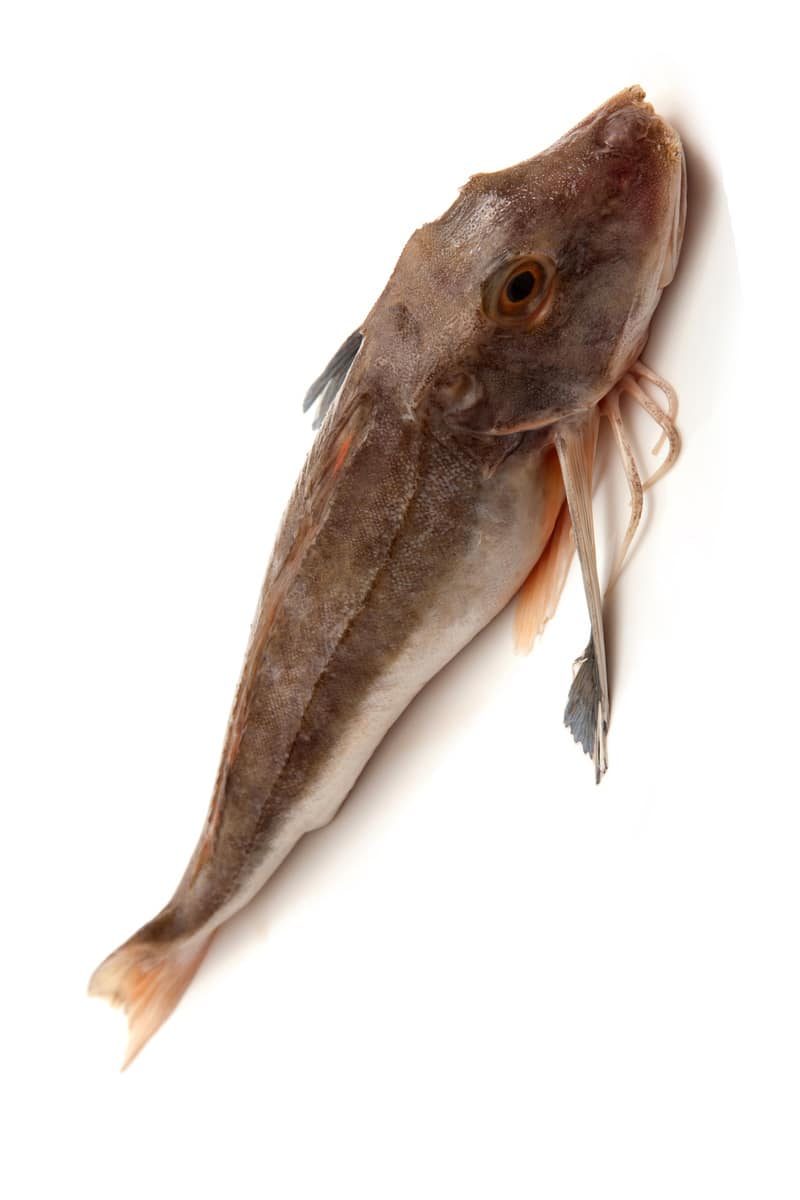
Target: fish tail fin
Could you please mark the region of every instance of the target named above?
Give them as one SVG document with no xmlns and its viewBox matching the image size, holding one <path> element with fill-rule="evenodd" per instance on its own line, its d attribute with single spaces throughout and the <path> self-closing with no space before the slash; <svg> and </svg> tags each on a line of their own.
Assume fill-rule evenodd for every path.
<svg viewBox="0 0 800 1200">
<path fill-rule="evenodd" d="M 92 975 L 89 985 L 89 995 L 106 997 L 113 1005 L 122 1007 L 128 1019 L 129 1038 L 122 1070 L 126 1068 L 174 1009 L 202 962 L 214 933 L 203 932 L 187 939 L 158 942 L 149 935 L 152 926 L 146 926 L 106 958 Z"/>
</svg>

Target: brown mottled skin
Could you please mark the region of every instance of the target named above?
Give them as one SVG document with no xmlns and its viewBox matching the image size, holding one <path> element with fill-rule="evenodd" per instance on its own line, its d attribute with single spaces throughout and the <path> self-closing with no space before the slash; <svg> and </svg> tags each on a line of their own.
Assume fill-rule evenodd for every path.
<svg viewBox="0 0 800 1200">
<path fill-rule="evenodd" d="M 250 898 L 301 834 L 331 817 L 384 732 L 427 679 L 510 600 L 545 547 L 562 501 L 563 487 L 552 444 L 557 423 L 582 421 L 640 353 L 661 288 L 674 270 L 682 157 L 678 138 L 644 101 L 640 88 L 618 94 L 543 154 L 507 170 L 472 177 L 444 216 L 414 232 L 382 294 L 362 325 L 363 344 L 311 450 L 286 512 L 265 582 L 209 816 L 193 859 L 168 907 L 133 939 L 151 946 L 174 943 L 213 929 Z M 532 254 L 555 264 L 554 283 L 545 310 L 530 327 L 506 327 L 487 313 L 486 286 L 505 263 Z M 413 679 L 405 691 L 395 681 L 407 666 Z"/>
</svg>

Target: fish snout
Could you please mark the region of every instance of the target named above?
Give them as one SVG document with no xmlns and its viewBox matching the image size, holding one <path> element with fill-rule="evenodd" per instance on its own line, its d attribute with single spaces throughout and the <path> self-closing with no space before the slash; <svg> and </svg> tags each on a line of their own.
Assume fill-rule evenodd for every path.
<svg viewBox="0 0 800 1200">
<path fill-rule="evenodd" d="M 680 142 L 671 126 L 656 113 L 651 103 L 645 99 L 645 92 L 640 86 L 633 86 L 615 95 L 595 114 L 594 129 L 594 139 L 601 152 L 632 158 L 637 158 L 655 148 L 662 152 L 666 150 L 668 157 L 680 152 Z"/>
<path fill-rule="evenodd" d="M 679 245 L 685 211 L 685 167 L 680 139 L 669 123 L 656 113 L 652 105 L 646 101 L 642 88 L 634 87 L 613 97 L 597 114 L 593 131 L 599 174 L 603 179 L 607 194 L 616 200 L 625 195 L 626 203 L 637 205 L 647 220 L 652 223 L 660 213 L 674 224 L 673 242 Z"/>
<path fill-rule="evenodd" d="M 601 144 L 609 149 L 622 151 L 634 148 L 636 143 L 647 137 L 650 130 L 654 113 L 651 104 L 637 104 L 625 107 L 612 113 L 601 126 L 598 132 Z"/>
</svg>

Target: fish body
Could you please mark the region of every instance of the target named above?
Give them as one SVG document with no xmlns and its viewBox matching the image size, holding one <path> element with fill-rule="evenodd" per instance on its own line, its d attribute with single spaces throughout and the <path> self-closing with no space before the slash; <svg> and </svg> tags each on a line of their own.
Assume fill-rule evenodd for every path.
<svg viewBox="0 0 800 1200">
<path fill-rule="evenodd" d="M 684 164 L 677 135 L 645 103 L 640 88 L 616 96 L 538 158 L 508 170 L 472 178 L 447 214 L 414 233 L 380 299 L 311 390 L 325 412 L 321 427 L 288 505 L 264 583 L 208 815 L 196 851 L 167 907 L 97 968 L 90 989 L 124 1005 L 131 1030 L 128 1061 L 169 1014 L 196 970 L 215 930 L 257 893 L 303 834 L 331 820 L 385 733 L 421 687 L 485 626 L 538 570 L 548 588 L 564 565 L 565 495 L 575 524 L 570 472 L 593 455 L 598 406 L 638 359 L 658 297 L 675 270 L 682 231 Z M 582 449 L 570 459 L 563 448 L 571 439 Z"/>
</svg>

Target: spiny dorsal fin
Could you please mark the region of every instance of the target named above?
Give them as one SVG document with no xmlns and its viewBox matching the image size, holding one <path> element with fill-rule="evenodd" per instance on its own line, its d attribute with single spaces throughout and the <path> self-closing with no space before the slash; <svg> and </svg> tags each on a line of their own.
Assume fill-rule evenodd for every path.
<svg viewBox="0 0 800 1200">
<path fill-rule="evenodd" d="M 318 428 L 343 383 L 363 341 L 363 335 L 360 330 L 355 330 L 345 341 L 336 352 L 320 375 L 310 386 L 303 401 L 303 410 L 307 411 L 319 399 L 319 407 L 313 423 L 314 429 Z"/>
</svg>

